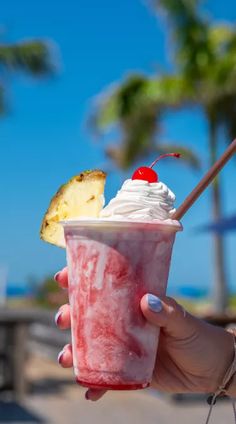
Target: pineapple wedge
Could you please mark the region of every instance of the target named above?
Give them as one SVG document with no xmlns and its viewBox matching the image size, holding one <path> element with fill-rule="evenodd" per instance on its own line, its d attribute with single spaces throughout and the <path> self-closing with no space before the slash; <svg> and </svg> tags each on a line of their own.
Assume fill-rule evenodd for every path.
<svg viewBox="0 0 236 424">
<path fill-rule="evenodd" d="M 102 170 L 94 170 L 92 171 L 86 171 L 70 179 L 66 184 L 62 185 L 51 201 L 48 209 L 43 219 L 40 232 L 40 238 L 45 241 L 54 245 L 65 248 L 65 244 L 63 227 L 59 222 L 63 220 L 80 217 L 98 217 L 103 205 L 103 198 L 106 175 Z"/>
</svg>

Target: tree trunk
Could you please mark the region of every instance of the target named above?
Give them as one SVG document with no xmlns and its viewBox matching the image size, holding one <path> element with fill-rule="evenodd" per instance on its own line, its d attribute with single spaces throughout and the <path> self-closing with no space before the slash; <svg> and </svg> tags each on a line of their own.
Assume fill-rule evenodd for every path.
<svg viewBox="0 0 236 424">
<path fill-rule="evenodd" d="M 217 234 L 213 234 L 213 252 L 214 282 L 214 308 L 217 313 L 224 313 L 228 303 L 228 291 L 226 275 L 225 257 L 225 253 L 224 242 L 223 236 L 216 233 Z M 222 216 L 222 210 L 221 193 L 220 180 L 218 175 L 215 179 L 212 185 L 212 207 L 213 219 L 214 221 L 220 219 Z M 217 138 L 216 125 L 214 119 L 210 119 L 210 159 L 211 165 L 216 162 L 217 156 Z"/>
</svg>

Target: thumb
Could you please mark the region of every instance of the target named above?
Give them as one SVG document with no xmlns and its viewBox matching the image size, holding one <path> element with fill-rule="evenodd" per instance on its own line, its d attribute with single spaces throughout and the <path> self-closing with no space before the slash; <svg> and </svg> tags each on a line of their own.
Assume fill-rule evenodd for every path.
<svg viewBox="0 0 236 424">
<path fill-rule="evenodd" d="M 164 296 L 158 297 L 152 294 L 147 294 L 142 297 L 140 305 L 142 312 L 146 319 L 155 326 L 162 327 L 165 332 L 171 336 L 179 338 L 183 338 L 190 337 L 195 332 L 196 326 L 195 318 L 185 311 L 183 307 L 180 305 L 172 298 Z"/>
</svg>

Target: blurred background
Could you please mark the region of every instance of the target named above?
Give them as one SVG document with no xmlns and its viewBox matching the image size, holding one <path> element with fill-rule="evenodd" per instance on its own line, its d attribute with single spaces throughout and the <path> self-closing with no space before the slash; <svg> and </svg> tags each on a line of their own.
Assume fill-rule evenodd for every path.
<svg viewBox="0 0 236 424">
<path fill-rule="evenodd" d="M 84 400 L 82 390 L 75 386 L 71 370 L 61 370 L 56 363 L 57 353 L 70 338 L 69 332 L 58 332 L 52 320 L 57 307 L 67 301 L 67 293 L 59 290 L 52 276 L 65 265 L 65 251 L 42 242 L 39 238 L 40 223 L 52 196 L 61 184 L 85 169 L 100 168 L 107 172 L 106 201 L 114 196 L 124 180 L 130 177 L 137 166 L 150 164 L 159 154 L 174 151 L 183 153 L 180 161 L 166 160 L 158 164 L 158 176 L 176 193 L 176 207 L 180 204 L 236 135 L 236 10 L 233 0 L 225 2 L 189 0 L 122 0 L 118 1 L 72 0 L 67 3 L 43 0 L 38 4 L 25 0 L 19 2 L 10 0 L 1 6 L 0 39 L 0 194 L 1 199 L 0 216 L 1 233 L 0 258 L 0 422 L 36 422 L 57 423 L 100 420 L 117 424 L 122 418 L 130 422 L 167 423 L 174 416 L 187 423 L 190 409 L 192 422 L 203 419 L 206 406 L 201 402 L 173 403 L 177 398 L 166 398 L 150 390 L 140 394 L 110 394 L 97 406 L 88 406 Z M 178 235 L 172 261 L 168 291 L 193 312 L 214 323 L 224 325 L 236 321 L 236 270 L 235 265 L 236 229 L 236 161 L 232 159 L 214 182 L 183 219 L 184 232 Z M 218 419 L 227 417 L 226 404 L 219 405 Z"/>
</svg>

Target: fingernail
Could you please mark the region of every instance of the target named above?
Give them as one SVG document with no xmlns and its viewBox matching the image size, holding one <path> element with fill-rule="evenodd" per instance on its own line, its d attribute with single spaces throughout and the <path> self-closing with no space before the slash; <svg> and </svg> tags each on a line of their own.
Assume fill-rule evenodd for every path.
<svg viewBox="0 0 236 424">
<path fill-rule="evenodd" d="M 87 400 L 91 400 L 89 396 L 89 391 L 86 391 L 85 394 L 85 399 Z"/>
<path fill-rule="evenodd" d="M 59 277 L 60 273 L 60 271 L 58 272 L 54 275 L 54 280 L 58 282 Z"/>
<path fill-rule="evenodd" d="M 162 309 L 163 309 L 161 300 L 156 296 L 155 296 L 152 294 L 148 294 L 147 298 L 148 304 L 149 309 L 152 311 L 157 313 L 162 311 Z"/>
<path fill-rule="evenodd" d="M 55 318 L 55 324 L 58 325 L 60 324 L 60 321 L 63 311 L 61 311 L 59 310 L 56 314 L 54 320 Z"/>
<path fill-rule="evenodd" d="M 58 357 L 57 359 L 59 364 L 61 365 L 64 352 L 64 348 L 63 350 L 59 352 Z"/>
</svg>

